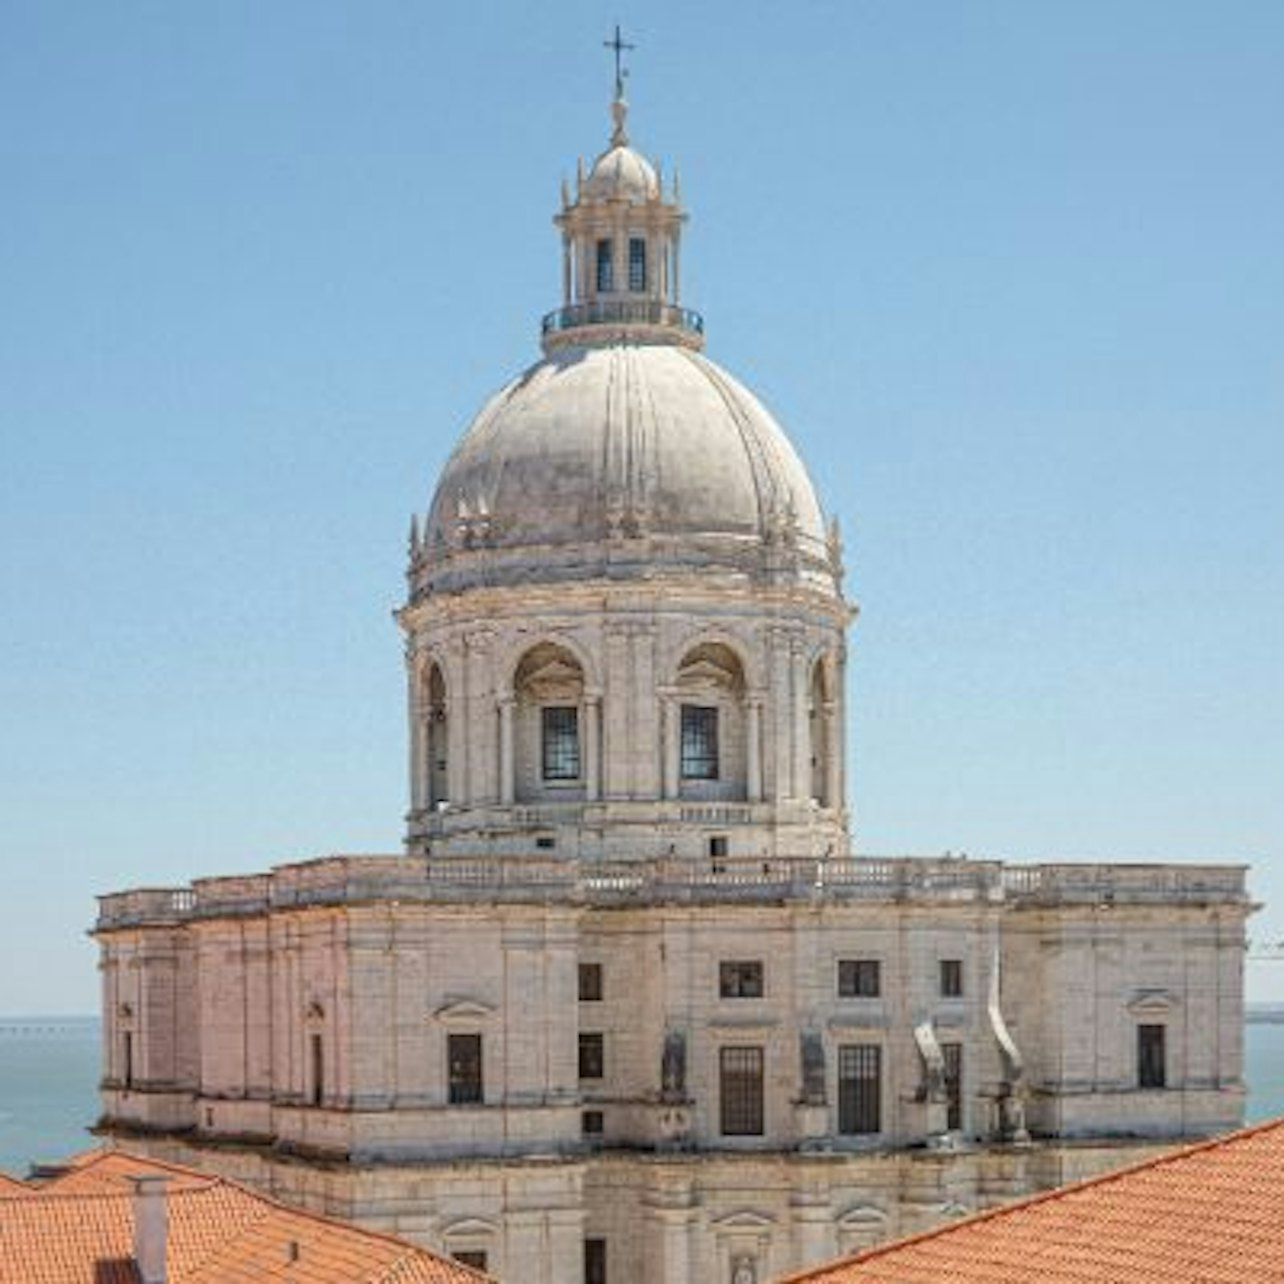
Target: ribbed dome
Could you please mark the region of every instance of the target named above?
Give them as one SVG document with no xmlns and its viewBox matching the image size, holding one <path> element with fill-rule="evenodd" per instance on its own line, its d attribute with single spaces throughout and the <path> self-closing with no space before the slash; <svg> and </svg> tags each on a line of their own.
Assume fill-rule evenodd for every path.
<svg viewBox="0 0 1284 1284">
<path fill-rule="evenodd" d="M 641 203 L 659 196 L 659 181 L 655 169 L 642 155 L 625 145 L 616 145 L 599 157 L 595 162 L 584 184 L 583 197 L 589 200 L 625 200 L 635 203 Z"/>
<path fill-rule="evenodd" d="M 423 535 L 429 587 L 462 587 L 483 575 L 489 584 L 513 577 L 535 582 L 582 576 L 610 545 L 612 574 L 655 575 L 687 568 L 727 567 L 752 574 L 779 573 L 834 587 L 821 508 L 800 458 L 770 414 L 752 394 L 708 358 L 677 345 L 619 343 L 561 349 L 525 372 L 491 399 L 460 442 L 442 474 Z M 637 571 L 622 571 L 630 545 L 638 551 Z M 531 550 L 518 565 L 502 551 Z M 471 554 L 486 549 L 484 568 Z"/>
</svg>

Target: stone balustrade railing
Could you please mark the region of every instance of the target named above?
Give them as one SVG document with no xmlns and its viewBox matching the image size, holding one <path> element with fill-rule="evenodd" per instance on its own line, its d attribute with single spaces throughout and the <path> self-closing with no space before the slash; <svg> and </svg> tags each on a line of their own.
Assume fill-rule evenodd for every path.
<svg viewBox="0 0 1284 1284">
<path fill-rule="evenodd" d="M 1003 880 L 1006 899 L 1022 902 L 1056 904 L 1091 902 L 1097 904 L 1241 901 L 1247 898 L 1245 865 L 1123 864 L 1044 863 L 1037 865 L 1004 867 Z"/>
<path fill-rule="evenodd" d="M 597 905 L 656 902 L 739 902 L 800 900 L 1006 903 L 1011 906 L 1242 903 L 1247 900 L 1244 865 L 1054 864 L 1009 867 L 995 861 L 958 858 L 784 857 L 585 862 L 542 856 L 419 858 L 374 855 L 333 857 L 277 867 L 272 873 L 203 879 L 183 889 L 142 889 L 101 896 L 98 930 L 262 913 L 274 908 L 387 901 L 452 902 L 482 899 Z"/>
</svg>

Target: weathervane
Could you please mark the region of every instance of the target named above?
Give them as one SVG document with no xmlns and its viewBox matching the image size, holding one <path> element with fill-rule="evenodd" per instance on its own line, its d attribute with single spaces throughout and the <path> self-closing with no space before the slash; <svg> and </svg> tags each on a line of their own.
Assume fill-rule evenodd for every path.
<svg viewBox="0 0 1284 1284">
<path fill-rule="evenodd" d="M 622 38 L 620 26 L 616 23 L 613 39 L 602 42 L 605 47 L 614 50 L 615 68 L 615 95 L 617 100 L 622 100 L 624 96 L 623 87 L 625 78 L 628 74 L 622 63 L 622 55 L 624 51 L 632 51 L 636 49 L 636 45 L 625 42 Z"/>
</svg>

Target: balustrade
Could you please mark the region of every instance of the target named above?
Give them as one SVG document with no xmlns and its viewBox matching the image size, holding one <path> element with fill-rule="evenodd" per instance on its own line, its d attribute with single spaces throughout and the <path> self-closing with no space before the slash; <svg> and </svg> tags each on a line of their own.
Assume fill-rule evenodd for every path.
<svg viewBox="0 0 1284 1284">
<path fill-rule="evenodd" d="M 1243 866 L 1124 865 L 1046 865 L 1005 867 L 998 862 L 957 858 L 768 856 L 630 861 L 584 861 L 532 855 L 432 857 L 376 856 L 335 857 L 278 868 L 270 874 L 199 880 L 193 888 L 136 890 L 100 897 L 100 930 L 228 914 L 256 914 L 296 906 L 391 901 L 428 903 L 473 898 L 557 900 L 589 905 L 633 901 L 738 901 L 824 898 L 836 901 L 1003 901 L 1014 907 L 1070 903 L 1125 904 L 1242 903 L 1247 896 Z"/>
</svg>

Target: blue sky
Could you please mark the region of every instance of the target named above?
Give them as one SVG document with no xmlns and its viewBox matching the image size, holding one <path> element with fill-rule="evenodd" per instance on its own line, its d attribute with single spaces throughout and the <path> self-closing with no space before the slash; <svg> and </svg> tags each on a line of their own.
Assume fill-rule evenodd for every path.
<svg viewBox="0 0 1284 1284">
<path fill-rule="evenodd" d="M 860 619 L 852 636 L 851 768 L 858 844 L 866 853 L 1252 861 L 1256 938 L 1284 938 L 1284 516 L 1284 356 L 1283 4 L 1120 0 L 690 5 L 336 3 L 326 0 L 194 4 L 12 1 L 0 10 L 0 864 L 0 1013 L 94 1009 L 93 894 L 339 851 L 396 851 L 406 796 L 401 652 L 395 624 L 409 513 L 425 507 L 443 458 L 487 394 L 536 355 L 538 316 L 558 302 L 557 184 L 606 143 L 612 68 L 600 44 L 618 17 L 637 44 L 630 90 L 634 142 L 680 169 L 692 220 L 684 255 L 685 301 L 706 313 L 710 354 L 755 388 L 785 423 L 844 528 Z M 1284 996 L 1284 963 L 1253 969 L 1253 994 Z"/>
</svg>

